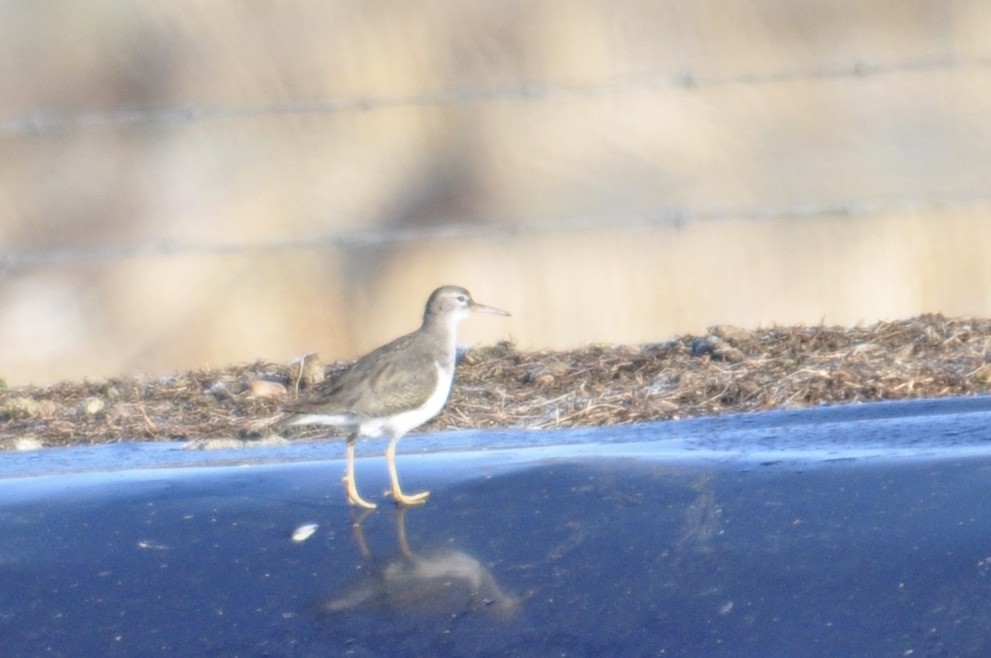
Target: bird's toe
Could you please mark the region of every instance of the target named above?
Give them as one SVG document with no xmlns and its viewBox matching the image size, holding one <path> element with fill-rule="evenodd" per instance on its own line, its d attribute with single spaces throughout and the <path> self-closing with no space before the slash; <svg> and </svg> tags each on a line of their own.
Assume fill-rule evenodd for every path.
<svg viewBox="0 0 991 658">
<path fill-rule="evenodd" d="M 409 495 L 405 494 L 400 491 L 392 491 L 392 495 L 397 505 L 408 506 L 420 505 L 426 502 L 429 497 L 430 493 L 431 492 L 427 491 Z"/>
</svg>

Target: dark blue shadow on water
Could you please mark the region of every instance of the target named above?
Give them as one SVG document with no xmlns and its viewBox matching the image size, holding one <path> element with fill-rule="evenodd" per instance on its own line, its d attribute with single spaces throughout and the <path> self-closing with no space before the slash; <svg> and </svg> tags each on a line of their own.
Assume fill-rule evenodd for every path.
<svg viewBox="0 0 991 658">
<path fill-rule="evenodd" d="M 806 411 L 659 424 L 570 434 L 499 434 L 486 446 L 485 434 L 471 433 L 459 453 L 429 449 L 447 435 L 411 437 L 401 444 L 400 471 L 408 491 L 431 488 L 431 500 L 423 507 L 398 511 L 378 494 L 386 485 L 384 460 L 377 454 L 358 461 L 361 490 L 384 504 L 368 515 L 346 507 L 340 483 L 341 460 L 292 461 L 294 447 L 258 462 L 243 450 L 241 467 L 200 455 L 198 466 L 162 466 L 181 457 L 148 450 L 125 446 L 127 469 L 113 469 L 113 446 L 89 462 L 86 470 L 38 476 L 37 456 L 3 455 L 8 475 L 0 481 L 0 636 L 5 656 L 991 656 L 991 506 L 987 502 L 991 472 L 991 402 L 981 398 L 947 407 L 877 405 Z"/>
</svg>

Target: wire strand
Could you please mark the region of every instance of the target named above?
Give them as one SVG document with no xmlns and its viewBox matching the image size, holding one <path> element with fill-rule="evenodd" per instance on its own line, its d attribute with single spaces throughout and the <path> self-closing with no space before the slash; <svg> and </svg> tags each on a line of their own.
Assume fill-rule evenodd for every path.
<svg viewBox="0 0 991 658">
<path fill-rule="evenodd" d="M 692 91 L 718 86 L 775 84 L 811 80 L 859 78 L 991 67 L 991 55 L 966 59 L 932 58 L 891 63 L 861 62 L 829 68 L 707 77 L 688 72 L 680 75 L 660 74 L 631 74 L 598 81 L 569 83 L 540 83 L 483 88 L 463 88 L 409 95 L 314 100 L 288 99 L 252 105 L 200 106 L 195 104 L 72 113 L 43 109 L 23 115 L 0 119 L 0 134 L 11 136 L 50 137 L 73 132 L 119 128 L 149 128 L 214 121 L 226 121 L 285 115 L 327 115 L 409 108 L 457 106 L 511 102 L 537 102 L 565 98 L 587 98 L 677 89 Z"/>
<path fill-rule="evenodd" d="M 692 210 L 681 208 L 670 208 L 605 216 L 578 216 L 521 220 L 480 219 L 473 221 L 451 221 L 431 226 L 381 227 L 296 238 L 249 242 L 198 243 L 162 240 L 130 245 L 108 245 L 96 247 L 70 247 L 0 250 L 0 272 L 10 273 L 40 267 L 46 268 L 115 263 L 133 258 L 206 256 L 213 257 L 236 255 L 331 249 L 347 250 L 388 247 L 393 245 L 482 238 L 505 239 L 523 236 L 600 230 L 682 228 L 692 223 L 737 220 L 800 220 L 827 217 L 854 217 L 890 212 L 905 212 L 991 205 L 991 194 L 970 193 L 912 198 L 905 197 L 871 201 L 854 201 L 832 204 L 801 204 L 785 207 Z"/>
</svg>

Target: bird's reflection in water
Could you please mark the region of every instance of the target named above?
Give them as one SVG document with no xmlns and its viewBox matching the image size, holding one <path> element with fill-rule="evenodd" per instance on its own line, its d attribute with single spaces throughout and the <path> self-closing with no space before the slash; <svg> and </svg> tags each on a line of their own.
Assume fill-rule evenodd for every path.
<svg viewBox="0 0 991 658">
<path fill-rule="evenodd" d="M 363 523 L 373 511 L 365 511 L 353 525 L 353 539 L 368 565 L 364 570 L 364 576 L 338 596 L 320 605 L 325 614 L 342 614 L 352 612 L 377 612 L 397 615 L 456 616 L 477 611 L 497 619 L 508 619 L 519 610 L 519 599 L 502 591 L 490 570 L 474 557 L 463 551 L 450 548 L 414 552 L 408 545 L 405 524 L 410 508 L 398 508 L 395 513 L 398 553 L 386 559 L 374 557 L 365 539 Z"/>
</svg>

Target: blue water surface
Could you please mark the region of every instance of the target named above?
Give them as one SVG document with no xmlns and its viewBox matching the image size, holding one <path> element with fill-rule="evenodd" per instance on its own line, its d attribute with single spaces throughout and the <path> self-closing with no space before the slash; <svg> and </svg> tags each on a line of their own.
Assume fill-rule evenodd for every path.
<svg viewBox="0 0 991 658">
<path fill-rule="evenodd" d="M 0 635 L 5 656 L 716 656 L 991 655 L 991 505 L 987 504 L 991 466 L 991 399 L 979 398 L 845 406 L 583 430 L 426 433 L 402 440 L 398 467 L 407 491 L 432 490 L 427 505 L 399 511 L 380 493 L 388 486 L 381 441 L 362 444 L 357 469 L 361 491 L 381 506 L 367 515 L 346 506 L 341 485 L 343 448 L 338 440 L 223 451 L 186 451 L 181 443 L 115 445 L 0 454 Z"/>
</svg>

